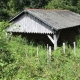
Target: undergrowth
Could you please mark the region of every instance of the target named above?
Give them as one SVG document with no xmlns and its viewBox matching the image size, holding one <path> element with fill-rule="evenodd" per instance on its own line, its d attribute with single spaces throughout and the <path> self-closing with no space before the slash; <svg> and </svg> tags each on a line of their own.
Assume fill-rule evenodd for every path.
<svg viewBox="0 0 80 80">
<path fill-rule="evenodd" d="M 69 46 L 66 46 L 66 52 L 64 55 L 62 47 L 57 48 L 57 50 L 52 50 L 52 53 L 50 65 L 47 65 L 47 52 L 46 47 L 44 47 L 40 45 L 38 45 L 38 58 L 37 55 L 37 45 L 36 47 L 32 41 L 29 45 L 28 42 L 24 37 L 22 40 L 21 36 L 14 37 L 11 35 L 9 33 L 7 37 L 5 34 L 5 30 L 4 32 L 5 27 L 6 26 L 2 24 L 5 24 L 3 23 L 2 22 L 0 26 L 3 26 L 4 28 L 0 27 L 1 29 L 2 29 L 0 33 L 0 80 L 79 80 L 80 78 L 80 50 L 78 44 L 79 46 L 79 40 L 77 40 L 78 42 L 76 50 L 76 54 L 74 54 L 73 50 L 74 49 Z"/>
</svg>

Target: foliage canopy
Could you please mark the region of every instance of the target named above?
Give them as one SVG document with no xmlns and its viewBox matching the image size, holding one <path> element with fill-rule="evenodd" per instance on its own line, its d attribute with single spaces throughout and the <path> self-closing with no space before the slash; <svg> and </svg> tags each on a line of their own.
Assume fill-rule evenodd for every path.
<svg viewBox="0 0 80 80">
<path fill-rule="evenodd" d="M 0 21 L 4 20 L 8 20 L 13 16 L 19 12 L 26 8 L 39 8 L 54 9 L 66 9 L 76 12 L 80 13 L 80 0 L 1 0 L 0 5 Z"/>
</svg>

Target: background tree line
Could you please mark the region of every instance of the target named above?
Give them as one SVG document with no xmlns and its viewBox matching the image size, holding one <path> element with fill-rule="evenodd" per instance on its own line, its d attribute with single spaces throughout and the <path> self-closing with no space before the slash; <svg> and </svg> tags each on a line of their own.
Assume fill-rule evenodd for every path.
<svg viewBox="0 0 80 80">
<path fill-rule="evenodd" d="M 4 20 L 8 20 L 13 16 L 19 12 L 26 8 L 39 8 L 54 9 L 67 9 L 75 12 L 80 13 L 80 0 L 1 0 L 0 3 L 0 21 Z"/>
</svg>

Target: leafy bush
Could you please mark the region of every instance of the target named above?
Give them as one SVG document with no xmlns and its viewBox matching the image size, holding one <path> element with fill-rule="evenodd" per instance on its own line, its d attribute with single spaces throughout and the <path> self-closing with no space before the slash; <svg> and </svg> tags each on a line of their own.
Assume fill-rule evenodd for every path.
<svg viewBox="0 0 80 80">
<path fill-rule="evenodd" d="M 34 45 L 32 41 L 30 44 L 29 44 L 27 40 L 25 38 L 21 38 L 21 36 L 17 36 L 15 37 L 9 34 L 8 35 L 7 37 L 5 34 L 5 25 L 1 23 L 0 26 L 1 30 L 0 35 L 0 80 L 79 80 L 80 76 L 80 53 L 79 55 L 80 51 L 79 46 L 77 45 L 78 48 L 76 48 L 76 55 L 74 55 L 73 50 L 70 46 L 66 46 L 66 52 L 64 55 L 62 47 L 59 47 L 57 50 L 53 51 L 52 49 L 52 53 L 50 65 L 47 65 L 47 52 L 46 47 L 44 47 L 40 45 L 38 45 L 38 57 L 37 56 L 37 47 L 35 46 Z M 77 43 L 78 44 L 79 44 L 79 39 Z"/>
</svg>

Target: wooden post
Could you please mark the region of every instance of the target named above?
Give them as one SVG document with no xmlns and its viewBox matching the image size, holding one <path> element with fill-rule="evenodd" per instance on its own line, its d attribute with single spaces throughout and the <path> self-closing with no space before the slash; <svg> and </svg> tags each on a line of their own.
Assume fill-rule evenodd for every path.
<svg viewBox="0 0 80 80">
<path fill-rule="evenodd" d="M 57 48 L 57 38 L 56 34 L 53 35 L 54 41 L 54 50 L 58 49 Z"/>
<path fill-rule="evenodd" d="M 76 54 L 76 46 L 75 42 L 73 42 L 74 48 L 74 54 Z"/>
<path fill-rule="evenodd" d="M 49 60 L 51 63 L 51 46 L 49 46 Z"/>
<path fill-rule="evenodd" d="M 51 60 L 51 46 L 49 46 L 48 56 L 47 61 L 48 66 L 50 66 Z"/>
<path fill-rule="evenodd" d="M 65 43 L 63 43 L 63 53 L 65 53 Z"/>
<path fill-rule="evenodd" d="M 47 45 L 47 60 L 48 58 L 48 43 Z"/>
<path fill-rule="evenodd" d="M 48 55 L 49 53 L 48 48 L 48 43 L 47 46 L 47 65 L 49 62 L 48 57 L 49 59 Z"/>
<path fill-rule="evenodd" d="M 59 33 L 58 36 L 55 32 L 55 35 L 54 33 L 52 38 L 50 35 L 47 35 L 48 37 L 54 45 L 54 50 L 58 49 L 57 48 L 57 42 L 59 37 Z"/>
</svg>

